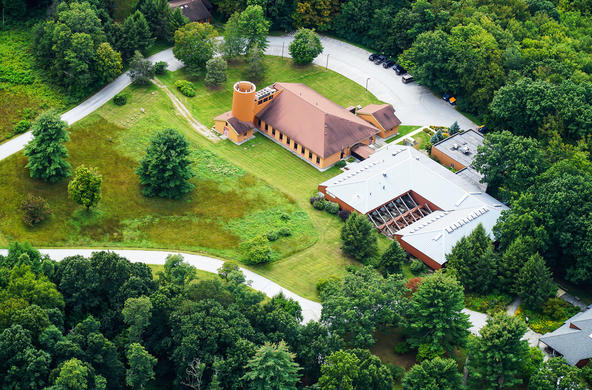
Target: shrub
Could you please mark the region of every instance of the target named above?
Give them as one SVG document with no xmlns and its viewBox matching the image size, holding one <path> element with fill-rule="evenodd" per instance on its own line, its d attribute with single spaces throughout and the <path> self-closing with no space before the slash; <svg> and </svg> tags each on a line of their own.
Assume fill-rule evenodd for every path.
<svg viewBox="0 0 592 390">
<path fill-rule="evenodd" d="M 419 362 L 426 360 L 430 360 L 436 357 L 440 357 L 444 355 L 444 351 L 443 347 L 430 344 L 421 344 L 418 349 L 418 352 L 415 359 Z"/>
<path fill-rule="evenodd" d="M 327 202 L 324 199 L 320 198 L 322 199 L 318 199 L 313 202 L 313 207 L 318 210 L 324 210 L 326 206 Z"/>
<path fill-rule="evenodd" d="M 338 277 L 334 276 L 330 276 L 328 277 L 319 279 L 316 284 L 316 288 L 319 293 L 321 293 L 324 288 L 328 286 L 327 285 L 335 281 L 338 281 L 339 279 Z"/>
<path fill-rule="evenodd" d="M 340 208 L 338 203 L 327 201 L 325 204 L 325 210 L 329 213 L 335 215 L 339 214 L 339 210 Z"/>
<path fill-rule="evenodd" d="M 512 299 L 510 296 L 504 295 L 500 295 L 490 294 L 483 296 L 482 295 L 466 294 L 465 297 L 465 304 L 469 309 L 477 311 L 491 314 L 502 311 L 505 311 L 508 304 L 511 303 Z"/>
<path fill-rule="evenodd" d="M 162 75 L 165 74 L 167 66 L 168 66 L 167 62 L 163 61 L 158 61 L 160 62 L 156 62 L 153 67 L 154 73 L 158 75 Z"/>
<path fill-rule="evenodd" d="M 421 277 L 414 277 L 412 278 L 411 278 L 406 282 L 405 287 L 409 289 L 412 292 L 410 293 L 415 293 L 417 290 L 422 281 Z"/>
<path fill-rule="evenodd" d="M 427 142 L 424 146 L 424 151 L 425 149 L 428 154 L 431 154 L 431 150 L 433 145 L 431 142 Z"/>
<path fill-rule="evenodd" d="M 314 205 L 314 202 L 320 199 L 322 199 L 316 196 L 314 196 L 310 198 L 309 197 L 309 201 L 311 205 Z"/>
<path fill-rule="evenodd" d="M 441 129 L 440 129 L 431 137 L 430 141 L 433 145 L 434 144 L 444 139 L 443 133 Z"/>
<path fill-rule="evenodd" d="M 349 217 L 351 213 L 350 211 L 346 210 L 341 210 L 338 212 L 338 216 L 345 222 Z"/>
<path fill-rule="evenodd" d="M 410 268 L 411 272 L 415 275 L 419 275 L 423 273 L 427 270 L 425 265 L 422 261 L 415 259 L 410 263 Z"/>
<path fill-rule="evenodd" d="M 292 231 L 287 227 L 283 227 L 278 230 L 279 235 L 283 237 L 288 237 L 292 235 Z"/>
<path fill-rule="evenodd" d="M 588 364 L 582 368 L 581 371 L 581 375 L 583 380 L 590 386 L 592 386 L 592 364 Z"/>
<path fill-rule="evenodd" d="M 243 258 L 246 264 L 260 264 L 269 263 L 272 259 L 272 254 L 268 239 L 262 235 L 259 235 L 250 240 L 245 242 L 241 244 L 241 249 L 243 254 Z"/>
<path fill-rule="evenodd" d="M 290 215 L 286 213 L 281 213 L 279 217 L 282 221 L 287 221 L 291 219 Z"/>
<path fill-rule="evenodd" d="M 405 375 L 406 371 L 403 367 L 397 366 L 391 363 L 385 363 L 386 367 L 388 368 L 395 383 L 400 383 Z"/>
<path fill-rule="evenodd" d="M 19 134 L 23 133 L 27 131 L 31 128 L 32 124 L 29 120 L 25 119 L 23 119 L 16 124 L 13 129 L 13 134 Z"/>
<path fill-rule="evenodd" d="M 409 344 L 405 341 L 398 342 L 400 343 L 395 344 L 394 349 L 395 354 L 400 355 L 407 354 L 405 353 L 409 352 L 410 348 Z"/>
<path fill-rule="evenodd" d="M 569 303 L 559 298 L 550 298 L 541 306 L 541 310 L 544 315 L 556 321 L 564 320 L 570 316 L 572 307 Z"/>
<path fill-rule="evenodd" d="M 127 96 L 122 94 L 117 94 L 113 99 L 114 104 L 121 106 L 125 105 L 127 102 Z"/>
<path fill-rule="evenodd" d="M 21 209 L 24 213 L 23 217 L 23 221 L 27 226 L 31 227 L 42 222 L 48 218 L 51 214 L 51 210 L 47 202 L 44 198 L 30 194 L 28 194 L 25 200 L 21 204 Z"/>
<path fill-rule="evenodd" d="M 277 240 L 279 237 L 279 233 L 276 231 L 271 231 L 267 233 L 267 237 L 268 241 L 272 242 Z"/>
<path fill-rule="evenodd" d="M 175 87 L 185 96 L 190 97 L 194 97 L 196 93 L 196 91 L 192 83 L 186 80 L 177 80 L 175 83 Z"/>
<path fill-rule="evenodd" d="M 336 163 L 335 162 L 335 167 L 340 168 L 342 168 L 346 166 L 347 164 L 345 160 L 341 160 Z"/>
</svg>

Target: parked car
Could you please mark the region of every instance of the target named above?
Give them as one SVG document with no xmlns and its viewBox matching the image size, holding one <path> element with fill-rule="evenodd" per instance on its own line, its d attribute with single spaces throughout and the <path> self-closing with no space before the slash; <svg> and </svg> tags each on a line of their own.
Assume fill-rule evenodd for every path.
<svg viewBox="0 0 592 390">
<path fill-rule="evenodd" d="M 455 106 L 456 104 L 456 98 L 452 96 L 448 99 L 448 101 L 450 105 Z"/>
<path fill-rule="evenodd" d="M 387 69 L 393 67 L 396 63 L 392 59 L 388 59 L 382 64 L 383 66 L 383 67 Z"/>
<path fill-rule="evenodd" d="M 479 133 L 484 134 L 487 132 L 487 126 L 485 125 L 480 125 L 482 126 L 478 126 L 475 130 L 477 130 Z"/>
<path fill-rule="evenodd" d="M 374 60 L 374 64 L 379 65 L 383 63 L 387 59 L 386 56 L 382 55 L 380 55 Z"/>
<path fill-rule="evenodd" d="M 449 101 L 449 100 L 452 96 L 452 95 L 448 93 L 444 93 L 442 97 L 443 100 L 448 101 Z"/>
<path fill-rule="evenodd" d="M 372 53 L 369 57 L 368 59 L 371 61 L 374 61 L 378 56 L 378 54 L 374 53 Z"/>
<path fill-rule="evenodd" d="M 397 75 L 402 75 L 406 73 L 406 71 L 403 67 L 398 64 L 394 64 L 393 68 Z"/>
<path fill-rule="evenodd" d="M 409 74 L 404 74 L 402 77 L 402 82 L 406 84 L 414 81 L 413 76 Z"/>
</svg>

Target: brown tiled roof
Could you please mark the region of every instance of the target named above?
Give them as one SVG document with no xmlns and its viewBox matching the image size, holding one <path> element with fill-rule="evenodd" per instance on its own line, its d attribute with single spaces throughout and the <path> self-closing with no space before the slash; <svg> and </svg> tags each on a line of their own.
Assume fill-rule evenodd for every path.
<svg viewBox="0 0 592 390">
<path fill-rule="evenodd" d="M 226 121 L 234 128 L 234 130 L 240 135 L 247 133 L 250 130 L 254 129 L 254 124 L 250 122 L 245 122 L 240 120 L 233 116 Z"/>
<path fill-rule="evenodd" d="M 377 128 L 338 105 L 307 86 L 299 83 L 278 83 L 274 83 L 274 88 L 280 92 L 275 99 L 259 112 L 256 116 L 321 157 L 325 158 L 372 136 L 380 132 Z"/>
<path fill-rule="evenodd" d="M 384 130 L 389 130 L 401 124 L 401 122 L 395 114 L 395 109 L 389 104 L 376 105 L 378 104 L 370 104 L 358 111 L 358 114 L 372 115 L 378 122 L 382 126 Z"/>
<path fill-rule="evenodd" d="M 192 22 L 200 21 L 206 19 L 211 19 L 211 15 L 209 11 L 211 8 L 211 3 L 207 0 L 175 0 L 168 3 L 172 9 L 180 7 L 183 14 L 185 16 Z"/>
<path fill-rule="evenodd" d="M 364 144 L 359 144 L 352 148 L 350 152 L 355 153 L 363 159 L 367 159 L 369 157 L 373 154 L 374 154 L 375 150 Z"/>
</svg>

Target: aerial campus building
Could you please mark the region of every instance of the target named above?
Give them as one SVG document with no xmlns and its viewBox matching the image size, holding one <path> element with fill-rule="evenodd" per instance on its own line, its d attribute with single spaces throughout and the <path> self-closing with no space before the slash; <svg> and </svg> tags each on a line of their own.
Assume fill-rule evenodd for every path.
<svg viewBox="0 0 592 390">
<path fill-rule="evenodd" d="M 372 104 L 358 110 L 353 107 L 346 109 L 328 99 L 304 84 L 296 83 L 275 83 L 258 91 L 253 83 L 246 81 L 240 81 L 234 84 L 232 110 L 216 117 L 214 128 L 218 133 L 225 135 L 235 143 L 239 144 L 251 138 L 255 130 L 272 139 L 318 169 L 324 169 L 351 155 L 366 158 L 375 151 L 367 145 L 372 145 L 378 136 L 385 138 L 397 134 L 400 121 L 396 116 L 393 108 L 390 104 L 376 105 Z"/>
<path fill-rule="evenodd" d="M 318 188 L 328 200 L 338 203 L 342 209 L 366 215 L 373 225 L 383 234 L 398 241 L 405 250 L 433 269 L 439 269 L 446 263 L 446 256 L 461 238 L 470 234 L 481 223 L 490 237 L 492 230 L 501 213 L 508 207 L 483 191 L 478 184 L 452 172 L 427 156 L 412 147 L 389 144 L 349 170 L 338 175 L 320 184 Z"/>
</svg>

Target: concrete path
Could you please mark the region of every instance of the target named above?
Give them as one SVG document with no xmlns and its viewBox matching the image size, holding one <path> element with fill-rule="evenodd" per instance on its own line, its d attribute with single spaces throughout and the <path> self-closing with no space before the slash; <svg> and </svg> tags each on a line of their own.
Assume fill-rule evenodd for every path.
<svg viewBox="0 0 592 390">
<path fill-rule="evenodd" d="M 200 255 L 170 251 L 144 250 L 110 250 L 128 259 L 132 262 L 139 262 L 149 264 L 164 264 L 168 255 L 173 254 L 181 254 L 185 261 L 199 269 L 207 272 L 216 273 L 223 264 L 223 260 Z M 252 271 L 242 268 L 241 269 L 246 278 L 248 284 L 254 289 L 272 297 L 282 292 L 287 297 L 295 300 L 301 305 L 304 323 L 312 320 L 319 321 L 321 313 L 321 304 L 302 297 L 259 275 Z M 41 254 L 46 254 L 53 260 L 60 261 L 66 257 L 77 255 L 81 255 L 88 258 L 92 253 L 102 249 L 40 249 Z M 7 249 L 0 249 L 0 254 L 6 255 Z"/>
<path fill-rule="evenodd" d="M 377 66 L 368 60 L 369 52 L 356 46 L 329 37 L 321 36 L 321 41 L 325 51 L 314 60 L 315 64 L 331 69 L 365 87 L 367 81 L 367 89 L 379 99 L 394 106 L 397 114 L 403 124 L 428 126 L 433 125 L 449 126 L 456 120 L 462 129 L 475 128 L 475 124 L 438 96 L 433 95 L 430 90 L 416 83 L 402 84 L 401 76 L 397 76 L 393 69 L 384 69 L 381 65 Z M 283 46 L 283 57 L 289 57 L 288 47 L 293 37 L 289 36 L 269 37 L 269 46 L 265 54 L 281 56 Z M 351 102 L 353 106 L 357 102 Z"/>
<path fill-rule="evenodd" d="M 124 89 L 131 84 L 131 79 L 126 72 L 118 77 L 98 92 L 90 97 L 79 105 L 68 111 L 60 117 L 65 121 L 70 125 L 80 120 L 93 112 L 107 102 Z M 13 154 L 23 149 L 32 138 L 31 130 L 14 138 L 0 145 L 0 160 L 4 159 Z M 154 63 L 160 61 L 164 61 L 168 63 L 167 69 L 173 71 L 177 70 L 184 66 L 183 63 L 176 59 L 172 52 L 172 47 L 147 58 Z"/>
<path fill-rule="evenodd" d="M 510 316 L 514 316 L 517 310 L 521 303 L 521 299 L 519 298 L 515 298 L 507 307 L 507 314 Z"/>
</svg>

